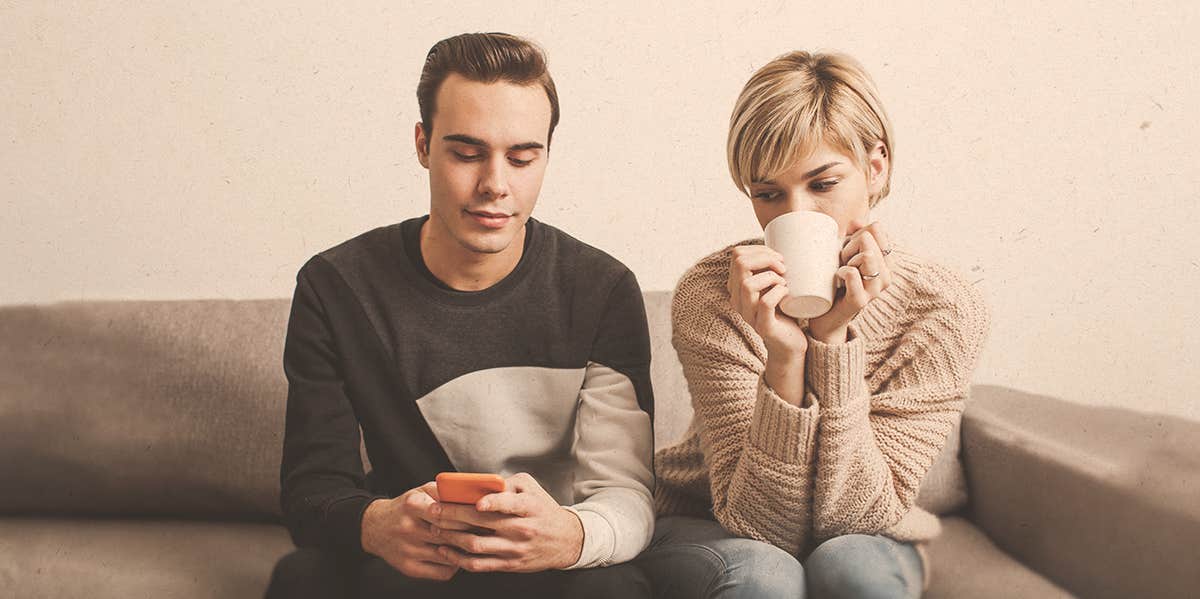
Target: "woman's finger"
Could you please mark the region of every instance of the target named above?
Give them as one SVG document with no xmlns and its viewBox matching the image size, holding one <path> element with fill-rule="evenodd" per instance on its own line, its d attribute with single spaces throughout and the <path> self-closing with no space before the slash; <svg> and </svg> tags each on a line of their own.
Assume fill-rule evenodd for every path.
<svg viewBox="0 0 1200 599">
<path fill-rule="evenodd" d="M 731 255 L 731 275 L 736 275 L 742 279 L 746 278 L 755 273 L 763 270 L 770 269 L 782 274 L 787 270 L 782 255 L 766 246 L 755 245 L 753 246 L 739 246 L 734 249 Z"/>
<path fill-rule="evenodd" d="M 837 275 L 843 282 L 846 291 L 840 301 L 835 304 L 834 309 L 839 310 L 843 320 L 847 322 L 855 316 L 866 304 L 870 298 L 864 286 L 860 271 L 856 268 L 848 266 L 838 268 Z"/>
<path fill-rule="evenodd" d="M 864 228 L 870 232 L 882 252 L 887 250 L 890 254 L 891 243 L 890 238 L 881 222 L 876 221 Z"/>
<path fill-rule="evenodd" d="M 890 276 L 886 262 L 878 251 L 865 251 L 856 255 L 846 262 L 846 266 L 855 267 L 859 272 L 864 283 L 864 288 L 874 296 L 882 290 Z"/>
<path fill-rule="evenodd" d="M 766 332 L 774 323 L 776 316 L 776 310 L 781 301 L 787 296 L 788 290 L 786 283 L 775 286 L 761 296 L 756 306 L 756 315 L 755 320 L 749 321 L 755 323 L 755 327 L 761 334 Z"/>
</svg>

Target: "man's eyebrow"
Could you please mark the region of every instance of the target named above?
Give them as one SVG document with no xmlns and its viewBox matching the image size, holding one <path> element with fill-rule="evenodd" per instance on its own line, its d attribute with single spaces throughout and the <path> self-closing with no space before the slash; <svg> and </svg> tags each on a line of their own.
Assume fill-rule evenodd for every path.
<svg viewBox="0 0 1200 599">
<path fill-rule="evenodd" d="M 544 145 L 539 142 L 526 142 L 524 143 L 516 144 L 509 147 L 509 151 L 517 151 L 535 149 L 543 149 Z"/>
<path fill-rule="evenodd" d="M 451 134 L 443 137 L 443 141 L 457 142 L 486 148 L 489 144 L 480 139 L 461 134 Z"/>
<path fill-rule="evenodd" d="M 462 134 L 451 134 L 443 137 L 443 141 L 457 142 L 485 148 L 491 147 L 484 141 L 474 137 Z M 523 142 L 525 143 L 515 144 L 508 148 L 509 151 L 517 151 L 533 149 L 541 149 L 545 146 L 539 142 Z"/>
<path fill-rule="evenodd" d="M 802 176 L 802 180 L 806 180 L 814 177 L 834 166 L 841 164 L 839 161 L 834 161 L 823 165 L 805 173 Z M 776 183 L 773 179 L 767 179 L 769 180 L 753 181 L 752 184 L 769 185 L 775 185 Z"/>
</svg>

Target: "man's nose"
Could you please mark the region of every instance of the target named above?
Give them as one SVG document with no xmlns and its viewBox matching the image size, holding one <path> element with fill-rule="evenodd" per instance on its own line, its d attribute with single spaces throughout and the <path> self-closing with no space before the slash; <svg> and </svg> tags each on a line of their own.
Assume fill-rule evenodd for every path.
<svg viewBox="0 0 1200 599">
<path fill-rule="evenodd" d="M 480 194 L 494 198 L 507 196 L 509 192 L 508 185 L 506 157 L 490 158 L 485 164 L 479 180 L 477 190 Z"/>
</svg>

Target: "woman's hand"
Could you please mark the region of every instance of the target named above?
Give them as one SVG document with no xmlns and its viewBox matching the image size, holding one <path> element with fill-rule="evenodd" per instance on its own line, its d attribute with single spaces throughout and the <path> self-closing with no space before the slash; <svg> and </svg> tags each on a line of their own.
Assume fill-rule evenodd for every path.
<svg viewBox="0 0 1200 599">
<path fill-rule="evenodd" d="M 786 269 L 782 255 L 766 246 L 758 245 L 736 246 L 732 252 L 728 285 L 731 305 L 760 336 L 769 353 L 803 354 L 807 346 L 805 335 L 797 321 L 777 310 L 778 305 L 789 293 L 783 274 Z"/>
<path fill-rule="evenodd" d="M 754 329 L 762 339 L 768 353 L 763 376 L 768 386 L 785 401 L 800 407 L 804 398 L 804 360 L 807 347 L 807 339 L 799 322 L 778 310 L 778 305 L 789 293 L 783 275 L 786 269 L 782 255 L 772 249 L 759 245 L 735 247 L 732 252 L 728 285 L 731 305 Z"/>
<path fill-rule="evenodd" d="M 829 312 L 809 321 L 809 331 L 814 339 L 830 344 L 845 343 L 847 339 L 848 324 L 867 304 L 879 296 L 892 284 L 891 260 L 888 256 L 891 246 L 882 225 L 878 221 L 864 225 L 860 220 L 851 220 L 847 232 L 849 236 L 840 254 L 841 266 L 835 275 L 842 281 L 842 287 Z"/>
</svg>

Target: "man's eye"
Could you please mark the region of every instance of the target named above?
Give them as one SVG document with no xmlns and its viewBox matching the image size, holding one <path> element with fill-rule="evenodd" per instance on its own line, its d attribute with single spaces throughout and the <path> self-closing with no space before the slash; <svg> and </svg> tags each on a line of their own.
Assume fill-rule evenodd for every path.
<svg viewBox="0 0 1200 599">
<path fill-rule="evenodd" d="M 827 191 L 839 183 L 839 179 L 830 179 L 814 182 L 811 186 L 811 188 L 816 191 Z"/>
<path fill-rule="evenodd" d="M 533 159 L 526 160 L 522 160 L 512 157 L 509 158 L 511 164 L 518 167 L 523 167 L 527 166 L 533 162 Z"/>
<path fill-rule="evenodd" d="M 466 154 L 455 151 L 454 154 L 458 159 L 465 161 L 474 161 L 482 158 L 482 154 Z"/>
</svg>

